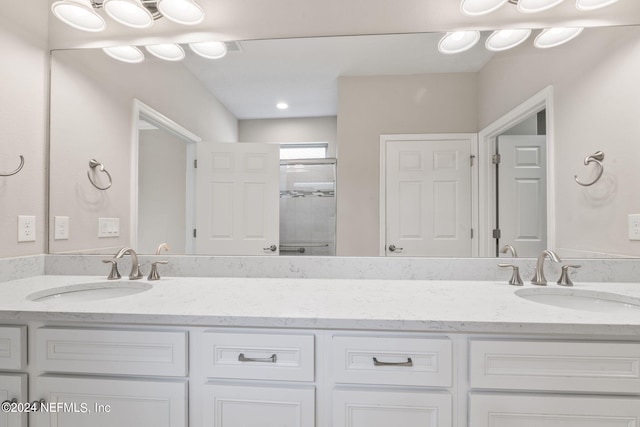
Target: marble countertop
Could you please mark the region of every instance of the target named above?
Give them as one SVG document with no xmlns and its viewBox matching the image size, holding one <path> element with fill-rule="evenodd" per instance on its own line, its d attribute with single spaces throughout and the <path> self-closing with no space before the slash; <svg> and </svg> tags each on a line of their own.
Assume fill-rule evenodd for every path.
<svg viewBox="0 0 640 427">
<path fill-rule="evenodd" d="M 94 301 L 66 301 L 62 299 L 31 301 L 27 299 L 30 294 L 59 286 L 105 282 L 104 277 L 86 276 L 41 276 L 0 283 L 0 321 L 23 322 L 29 320 L 199 326 L 255 327 L 415 331 L 436 332 L 582 334 L 629 336 L 640 336 L 640 309 L 625 309 L 613 314 L 556 307 L 523 299 L 513 293 L 519 289 L 541 289 L 536 286 L 513 287 L 504 282 L 482 281 L 372 280 L 338 279 L 263 278 L 163 278 L 155 283 L 140 279 L 136 284 L 152 284 L 153 288 L 137 294 Z M 616 293 L 640 299 L 640 283 L 577 283 L 573 289 Z M 561 289 L 556 284 L 550 284 L 547 289 Z M 114 283 L 129 282 L 123 279 Z"/>
</svg>

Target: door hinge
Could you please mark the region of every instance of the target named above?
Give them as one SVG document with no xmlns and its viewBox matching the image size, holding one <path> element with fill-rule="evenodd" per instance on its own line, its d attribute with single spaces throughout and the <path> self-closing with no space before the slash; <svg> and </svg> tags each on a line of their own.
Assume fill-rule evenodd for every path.
<svg viewBox="0 0 640 427">
<path fill-rule="evenodd" d="M 194 159 L 194 168 L 197 168 L 198 166 L 198 160 L 196 159 Z"/>
<path fill-rule="evenodd" d="M 472 240 L 474 237 L 474 230 L 473 227 L 470 231 L 470 236 Z"/>
<path fill-rule="evenodd" d="M 476 157 L 475 155 L 470 155 L 470 166 L 473 167 L 474 165 L 474 161 Z"/>
<path fill-rule="evenodd" d="M 497 165 L 501 163 L 501 155 L 499 154 L 494 154 L 492 157 L 492 163 L 496 165 Z"/>
<path fill-rule="evenodd" d="M 499 229 L 494 229 L 492 233 L 493 238 L 498 239 L 502 238 L 501 237 L 501 230 Z"/>
<path fill-rule="evenodd" d="M 193 237 L 196 238 L 197 236 L 197 229 L 193 229 Z"/>
</svg>

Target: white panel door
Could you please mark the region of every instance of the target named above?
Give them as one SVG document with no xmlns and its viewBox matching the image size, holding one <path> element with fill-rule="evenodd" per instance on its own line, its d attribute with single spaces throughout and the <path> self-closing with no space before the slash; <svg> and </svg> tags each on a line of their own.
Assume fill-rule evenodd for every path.
<svg viewBox="0 0 640 427">
<path fill-rule="evenodd" d="M 278 255 L 279 233 L 279 146 L 275 144 L 241 143 L 199 143 L 197 178 L 197 253 L 212 255 Z"/>
<path fill-rule="evenodd" d="M 502 395 L 472 394 L 470 400 L 469 427 L 638 427 L 640 423 L 640 399 L 636 398 L 610 397 L 596 397 L 582 396 L 570 397 L 555 395 Z"/>
<path fill-rule="evenodd" d="M 511 244 L 516 248 L 519 256 L 526 257 L 535 257 L 546 248 L 547 220 L 546 185 L 546 137 L 542 135 L 518 136 L 505 136 L 498 137 L 498 148 L 501 158 L 499 167 L 498 188 L 498 217 L 501 234 L 498 245 Z"/>
<path fill-rule="evenodd" d="M 278 386 L 270 387 L 212 384 L 206 384 L 204 388 L 204 426 L 209 427 L 313 427 L 315 423 L 315 391 L 312 387 L 290 388 Z"/>
<path fill-rule="evenodd" d="M 187 381 L 176 381 L 105 379 L 100 379 L 77 377 L 55 377 L 43 376 L 36 379 L 36 393 L 31 397 L 38 400 L 43 399 L 47 410 L 41 410 L 35 414 L 36 427 L 120 427 L 125 426 L 148 427 L 187 427 Z"/>
<path fill-rule="evenodd" d="M 386 141 L 386 256 L 472 256 L 471 235 L 471 139 L 435 139 L 433 140 L 401 141 Z"/>
<path fill-rule="evenodd" d="M 19 403 L 23 404 L 28 402 L 27 387 L 27 374 L 0 374 L 0 402 L 10 401 L 12 406 L 7 408 L 3 407 L 0 411 L 0 427 L 27 427 L 27 412 L 20 411 Z"/>
</svg>

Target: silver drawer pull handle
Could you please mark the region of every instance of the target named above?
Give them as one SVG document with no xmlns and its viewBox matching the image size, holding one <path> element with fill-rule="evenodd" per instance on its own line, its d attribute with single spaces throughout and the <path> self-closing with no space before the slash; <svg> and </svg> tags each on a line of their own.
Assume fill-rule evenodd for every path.
<svg viewBox="0 0 640 427">
<path fill-rule="evenodd" d="M 407 358 L 407 362 L 381 362 L 375 357 L 373 357 L 373 362 L 374 366 L 404 366 L 409 367 L 413 366 L 413 363 L 411 358 Z"/>
<path fill-rule="evenodd" d="M 240 353 L 238 357 L 238 361 L 243 362 L 257 362 L 276 363 L 277 361 L 277 356 L 278 355 L 274 354 L 270 357 L 266 358 L 249 358 L 245 357 L 244 353 Z"/>
</svg>

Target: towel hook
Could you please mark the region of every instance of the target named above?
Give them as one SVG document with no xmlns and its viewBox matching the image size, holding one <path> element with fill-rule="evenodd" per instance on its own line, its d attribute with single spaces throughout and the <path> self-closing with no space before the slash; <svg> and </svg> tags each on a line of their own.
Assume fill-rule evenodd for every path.
<svg viewBox="0 0 640 427">
<path fill-rule="evenodd" d="M 0 171 L 0 176 L 5 177 L 11 176 L 16 174 L 21 171 L 24 165 L 24 157 L 21 155 L 19 155 L 20 159 L 20 164 L 17 169 L 14 170 L 14 171 L 7 173 L 1 173 Z"/>
<path fill-rule="evenodd" d="M 94 187 L 100 190 L 105 190 L 109 189 L 112 185 L 112 180 L 111 176 L 108 171 L 103 167 L 105 166 L 94 159 L 91 159 L 89 163 L 90 168 L 95 170 L 98 166 L 100 171 L 105 173 L 109 179 L 109 183 L 105 187 L 101 187 L 94 182 L 91 175 L 91 171 L 87 171 L 87 175 L 89 180 Z"/>
<path fill-rule="evenodd" d="M 602 166 L 602 161 L 605 155 L 602 151 L 598 151 L 593 154 L 588 156 L 584 160 L 584 164 L 587 165 L 592 162 L 597 164 L 599 169 L 596 177 L 593 181 L 589 183 L 585 183 L 581 182 L 575 174 L 574 177 L 577 183 L 582 186 L 590 186 L 596 183 L 601 177 L 604 171 L 603 164 Z"/>
</svg>

